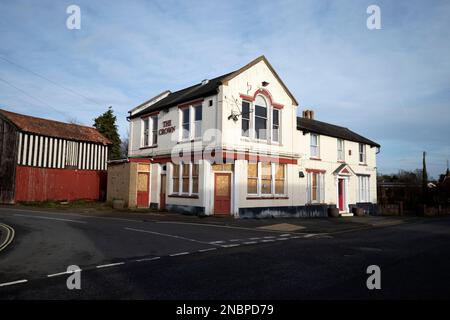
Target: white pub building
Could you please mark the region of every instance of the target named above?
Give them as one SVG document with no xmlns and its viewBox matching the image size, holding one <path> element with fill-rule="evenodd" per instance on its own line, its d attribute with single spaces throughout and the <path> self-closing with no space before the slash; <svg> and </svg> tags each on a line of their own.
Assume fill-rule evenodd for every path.
<svg viewBox="0 0 450 320">
<path fill-rule="evenodd" d="M 315 120 L 313 111 L 305 110 L 299 118 L 297 101 L 265 57 L 261 56 L 238 70 L 175 92 L 166 91 L 129 111 L 130 130 L 129 147 L 129 157 L 125 162 L 133 165 L 128 173 L 126 202 L 128 206 L 147 207 L 200 215 L 231 215 L 238 218 L 253 217 L 327 217 L 329 208 L 338 208 L 341 214 L 351 214 L 353 208 L 362 208 L 366 214 L 376 214 L 376 156 L 380 145 L 345 128 Z"/>
</svg>

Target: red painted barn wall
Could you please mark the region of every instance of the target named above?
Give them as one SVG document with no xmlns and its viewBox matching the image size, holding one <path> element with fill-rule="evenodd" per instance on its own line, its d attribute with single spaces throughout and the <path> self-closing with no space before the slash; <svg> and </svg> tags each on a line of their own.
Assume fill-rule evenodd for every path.
<svg viewBox="0 0 450 320">
<path fill-rule="evenodd" d="M 94 200 L 101 200 L 106 194 L 107 171 L 64 169 L 44 168 L 21 166 L 16 166 L 16 183 L 15 202 L 26 201 L 66 200 L 75 200 L 79 199 Z"/>
</svg>

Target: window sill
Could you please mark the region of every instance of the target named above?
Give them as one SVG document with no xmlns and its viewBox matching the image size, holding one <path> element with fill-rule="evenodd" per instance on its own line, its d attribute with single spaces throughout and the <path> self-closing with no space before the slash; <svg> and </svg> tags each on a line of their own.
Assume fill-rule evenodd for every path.
<svg viewBox="0 0 450 320">
<path fill-rule="evenodd" d="M 322 159 L 321 158 L 313 157 L 308 158 L 311 160 L 318 161 L 322 161 Z"/>
<path fill-rule="evenodd" d="M 194 138 L 196 139 L 181 140 L 176 143 L 179 144 L 190 143 L 195 142 L 202 141 L 202 139 L 200 138 Z"/>
<path fill-rule="evenodd" d="M 338 163 L 345 163 L 345 160 L 337 160 Z"/>
<path fill-rule="evenodd" d="M 157 148 L 159 146 L 157 145 L 151 145 L 153 146 L 148 146 L 140 147 L 140 150 L 147 149 Z"/>
<path fill-rule="evenodd" d="M 197 195 L 184 195 L 172 194 L 167 196 L 170 198 L 184 198 L 197 199 L 200 197 Z"/>
<path fill-rule="evenodd" d="M 287 196 L 249 196 L 245 199 L 250 200 L 285 200 L 290 198 Z"/>
<path fill-rule="evenodd" d="M 249 142 L 254 143 L 271 145 L 278 146 L 282 147 L 284 145 L 280 142 L 272 141 L 261 139 L 252 138 L 243 136 L 241 136 L 241 141 Z"/>
<path fill-rule="evenodd" d="M 367 163 L 359 163 L 360 166 L 367 166 Z"/>
</svg>

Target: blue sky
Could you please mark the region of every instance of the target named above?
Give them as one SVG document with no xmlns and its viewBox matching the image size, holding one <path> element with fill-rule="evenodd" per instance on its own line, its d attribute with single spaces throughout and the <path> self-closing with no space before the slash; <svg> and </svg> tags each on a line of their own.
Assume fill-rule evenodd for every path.
<svg viewBox="0 0 450 320">
<path fill-rule="evenodd" d="M 378 158 L 379 171 L 385 173 L 395 172 L 399 169 L 413 169 L 421 167 L 421 151 L 428 151 L 428 169 L 435 178 L 445 169 L 450 151 L 450 1 L 298 1 L 187 1 L 31 1 L 0 1 L 0 107 L 18 112 L 65 121 L 75 119 L 83 124 L 92 125 L 92 119 L 112 105 L 118 117 L 120 132 L 124 136 L 128 126 L 125 118 L 128 110 L 165 89 L 175 90 L 236 69 L 264 53 L 303 107 L 315 109 L 317 119 L 345 126 L 381 144 L 382 148 Z M 66 29 L 66 9 L 71 3 L 81 7 L 81 30 Z M 367 6 L 375 4 L 381 8 L 382 30 L 367 30 Z M 24 67 L 54 82 L 47 81 L 17 66 Z M 16 64 L 7 63 L 2 57 Z"/>
</svg>

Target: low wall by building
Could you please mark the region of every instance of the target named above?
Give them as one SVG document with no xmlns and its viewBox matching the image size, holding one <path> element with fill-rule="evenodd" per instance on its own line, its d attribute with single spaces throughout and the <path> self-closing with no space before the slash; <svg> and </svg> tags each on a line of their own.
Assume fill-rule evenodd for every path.
<svg viewBox="0 0 450 320">
<path fill-rule="evenodd" d="M 15 202 L 41 201 L 56 200 L 66 200 L 70 201 L 82 199 L 89 200 L 104 200 L 106 193 L 107 171 L 45 168 L 22 166 L 16 166 L 16 172 L 15 197 Z"/>
</svg>

